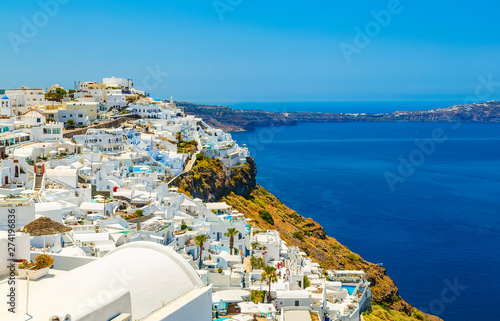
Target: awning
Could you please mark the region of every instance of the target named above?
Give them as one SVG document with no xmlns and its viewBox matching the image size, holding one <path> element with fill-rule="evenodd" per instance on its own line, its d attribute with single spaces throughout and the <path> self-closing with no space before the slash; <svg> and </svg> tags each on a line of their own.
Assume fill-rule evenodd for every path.
<svg viewBox="0 0 500 321">
<path fill-rule="evenodd" d="M 252 316 L 241 314 L 233 316 L 227 321 L 251 321 L 255 319 Z"/>
<path fill-rule="evenodd" d="M 274 305 L 273 304 L 265 303 L 260 303 L 256 305 L 260 313 L 265 313 L 263 314 L 270 313 L 276 313 L 276 309 Z"/>
<path fill-rule="evenodd" d="M 243 298 L 246 297 L 250 296 L 250 292 L 243 290 L 227 290 L 223 291 L 218 291 L 217 294 L 219 297 L 221 301 L 228 302 L 243 302 Z"/>
<path fill-rule="evenodd" d="M 240 312 L 243 314 L 255 314 L 260 313 L 258 308 L 256 304 L 252 302 L 241 302 L 237 304 L 240 308 Z"/>
<path fill-rule="evenodd" d="M 232 207 L 227 204 L 228 203 L 222 202 L 217 202 L 215 203 L 206 203 L 206 207 L 210 210 L 226 210 Z"/>
<path fill-rule="evenodd" d="M 191 206 L 197 207 L 198 205 L 193 202 L 192 201 L 188 199 L 184 199 L 184 200 L 181 204 L 181 206 L 188 206 L 193 207 Z"/>
</svg>

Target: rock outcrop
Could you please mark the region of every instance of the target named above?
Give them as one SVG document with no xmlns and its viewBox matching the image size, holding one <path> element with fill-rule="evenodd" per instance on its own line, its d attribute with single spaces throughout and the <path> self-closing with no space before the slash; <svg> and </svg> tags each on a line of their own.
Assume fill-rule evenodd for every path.
<svg viewBox="0 0 500 321">
<path fill-rule="evenodd" d="M 218 201 L 231 193 L 248 197 L 256 186 L 256 180 L 257 168 L 253 158 L 248 158 L 246 164 L 234 167 L 229 171 L 226 170 L 220 160 L 214 160 L 203 158 L 199 158 L 189 173 L 177 179 L 176 183 L 179 187 L 180 191 L 185 193 L 195 198 L 199 198 L 209 202 L 213 202 Z"/>
</svg>

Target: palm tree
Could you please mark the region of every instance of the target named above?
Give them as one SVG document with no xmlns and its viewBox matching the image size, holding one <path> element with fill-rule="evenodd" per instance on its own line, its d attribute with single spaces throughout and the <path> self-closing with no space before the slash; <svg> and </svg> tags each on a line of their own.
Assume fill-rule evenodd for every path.
<svg viewBox="0 0 500 321">
<path fill-rule="evenodd" d="M 261 277 L 262 280 L 267 281 L 268 287 L 269 285 L 268 298 L 268 303 L 272 302 L 271 301 L 271 284 L 277 282 L 277 279 L 276 268 L 268 265 L 264 267 Z"/>
<path fill-rule="evenodd" d="M 180 143 L 182 140 L 182 131 L 181 133 L 180 131 L 176 133 L 176 137 L 177 143 Z"/>
<path fill-rule="evenodd" d="M 234 240 L 234 236 L 240 233 L 239 232 L 239 231 L 234 228 L 228 228 L 227 232 L 223 235 L 226 237 L 230 237 L 230 254 L 233 254 Z"/>
<path fill-rule="evenodd" d="M 207 235 L 203 234 L 200 234 L 195 237 L 195 243 L 198 247 L 199 246 L 200 251 L 199 256 L 199 268 L 201 271 L 202 257 L 203 247 L 205 242 L 208 241 L 209 237 Z"/>
</svg>

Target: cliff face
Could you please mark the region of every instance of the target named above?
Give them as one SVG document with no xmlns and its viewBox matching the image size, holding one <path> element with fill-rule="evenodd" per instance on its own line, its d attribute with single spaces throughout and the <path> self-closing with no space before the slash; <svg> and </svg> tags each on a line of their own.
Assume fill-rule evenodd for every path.
<svg viewBox="0 0 500 321">
<path fill-rule="evenodd" d="M 201 199 L 208 202 L 215 202 L 220 200 L 231 193 L 248 197 L 256 186 L 256 180 L 257 168 L 253 158 L 248 158 L 246 164 L 231 169 L 230 173 L 226 172 L 221 161 L 202 158 L 198 160 L 189 173 L 179 178 L 176 182 L 180 191 L 193 197 Z"/>
<path fill-rule="evenodd" d="M 179 190 L 194 197 L 198 197 L 209 202 L 222 200 L 250 218 L 262 229 L 276 229 L 288 244 L 298 246 L 325 269 L 333 269 L 364 270 L 372 286 L 372 301 L 378 305 L 374 313 L 364 317 L 368 320 L 442 320 L 434 316 L 426 315 L 414 308 L 400 297 L 393 280 L 388 276 L 384 268 L 366 261 L 333 238 L 327 235 L 324 229 L 316 222 L 309 218 L 305 218 L 286 206 L 268 191 L 256 184 L 255 177 L 257 170 L 253 159 L 249 157 L 247 165 L 233 169 L 231 178 L 225 173 L 221 162 L 216 160 L 203 159 L 196 164 L 191 173 L 179 180 Z"/>
</svg>

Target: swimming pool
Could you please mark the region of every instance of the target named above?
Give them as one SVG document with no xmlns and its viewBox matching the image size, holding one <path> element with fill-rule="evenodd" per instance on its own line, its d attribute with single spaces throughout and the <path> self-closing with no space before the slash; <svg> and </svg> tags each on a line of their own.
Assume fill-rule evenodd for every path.
<svg viewBox="0 0 500 321">
<path fill-rule="evenodd" d="M 213 320 L 214 321 L 221 321 L 229 319 L 227 318 L 220 318 Z"/>
<path fill-rule="evenodd" d="M 356 288 L 356 286 L 346 285 L 342 285 L 341 288 L 346 289 L 348 291 L 349 295 L 352 295 L 354 291 Z"/>
</svg>

